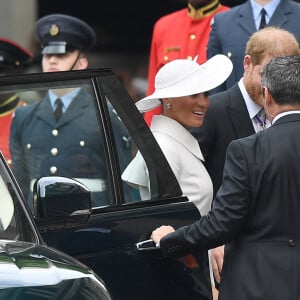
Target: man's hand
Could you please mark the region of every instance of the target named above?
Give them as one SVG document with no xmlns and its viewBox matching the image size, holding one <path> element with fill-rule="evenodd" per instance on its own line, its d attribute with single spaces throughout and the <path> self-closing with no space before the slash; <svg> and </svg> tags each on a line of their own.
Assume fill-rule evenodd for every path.
<svg viewBox="0 0 300 300">
<path fill-rule="evenodd" d="M 160 242 L 161 238 L 162 238 L 168 234 L 175 231 L 175 230 L 172 226 L 168 226 L 164 225 L 159 227 L 152 232 L 151 237 L 157 245 Z"/>
<path fill-rule="evenodd" d="M 211 250 L 211 264 L 214 277 L 217 283 L 220 283 L 221 277 L 221 273 L 223 265 L 224 257 L 224 245 L 222 246 L 220 246 Z"/>
</svg>

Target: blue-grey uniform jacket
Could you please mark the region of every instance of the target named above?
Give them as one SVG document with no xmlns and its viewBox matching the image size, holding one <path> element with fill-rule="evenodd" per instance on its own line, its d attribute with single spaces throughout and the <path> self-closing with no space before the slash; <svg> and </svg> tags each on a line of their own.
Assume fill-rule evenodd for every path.
<svg viewBox="0 0 300 300">
<path fill-rule="evenodd" d="M 235 84 L 242 76 L 244 71 L 243 64 L 243 59 L 245 54 L 246 44 L 252 34 L 257 31 L 254 20 L 250 0 L 245 3 L 237 6 L 225 12 L 217 14 L 214 19 L 209 38 L 207 52 L 207 57 L 210 58 L 217 54 L 224 54 L 231 58 L 234 66 L 233 71 L 224 84 L 213 90 L 213 94 L 227 89 Z M 269 22 L 267 25 L 278 26 L 294 34 L 300 43 L 300 4 L 294 2 L 289 0 L 282 0 L 276 9 Z"/>
<path fill-rule="evenodd" d="M 30 186 L 35 178 L 42 176 L 47 176 L 56 175 L 77 178 L 100 179 L 99 190 L 101 192 L 105 190 L 105 186 L 104 182 L 107 177 L 105 163 L 102 136 L 91 97 L 87 92 L 82 89 L 72 102 L 66 111 L 57 123 L 54 117 L 53 110 L 48 95 L 39 102 L 29 105 L 17 109 L 11 126 L 10 145 L 13 164 L 13 171 L 26 197 L 30 191 Z"/>
</svg>

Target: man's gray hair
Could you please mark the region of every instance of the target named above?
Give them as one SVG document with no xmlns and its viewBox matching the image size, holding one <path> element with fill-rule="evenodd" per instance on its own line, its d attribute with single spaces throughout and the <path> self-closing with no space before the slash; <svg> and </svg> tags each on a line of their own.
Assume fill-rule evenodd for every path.
<svg viewBox="0 0 300 300">
<path fill-rule="evenodd" d="M 272 59 L 265 67 L 262 76 L 261 82 L 263 86 L 267 87 L 274 99 L 278 104 L 300 104 L 300 56 L 280 56 Z"/>
</svg>

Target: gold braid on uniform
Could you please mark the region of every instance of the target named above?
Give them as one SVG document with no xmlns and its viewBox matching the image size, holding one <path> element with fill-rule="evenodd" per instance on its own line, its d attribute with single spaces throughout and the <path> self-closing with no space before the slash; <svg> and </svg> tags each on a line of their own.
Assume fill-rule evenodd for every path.
<svg viewBox="0 0 300 300">
<path fill-rule="evenodd" d="M 188 5 L 188 15 L 194 19 L 199 19 L 203 17 L 207 16 L 215 12 L 221 5 L 219 1 L 218 0 L 214 0 L 213 2 L 209 4 L 197 9 L 193 7 L 189 2 Z"/>
<path fill-rule="evenodd" d="M 9 95 L 5 94 L 7 95 L 3 94 L 5 95 L 1 95 L 0 100 L 0 116 L 4 116 L 12 112 L 17 106 L 19 102 L 19 99 L 18 94 Z"/>
</svg>

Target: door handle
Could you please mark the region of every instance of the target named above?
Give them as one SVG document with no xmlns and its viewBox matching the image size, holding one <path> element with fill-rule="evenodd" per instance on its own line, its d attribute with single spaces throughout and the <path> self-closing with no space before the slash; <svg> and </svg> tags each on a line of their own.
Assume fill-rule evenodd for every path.
<svg viewBox="0 0 300 300">
<path fill-rule="evenodd" d="M 136 243 L 136 246 L 137 250 L 141 251 L 145 251 L 154 250 L 160 249 L 160 248 L 156 246 L 155 241 L 154 243 L 153 239 L 150 239 L 146 240 Z"/>
</svg>

